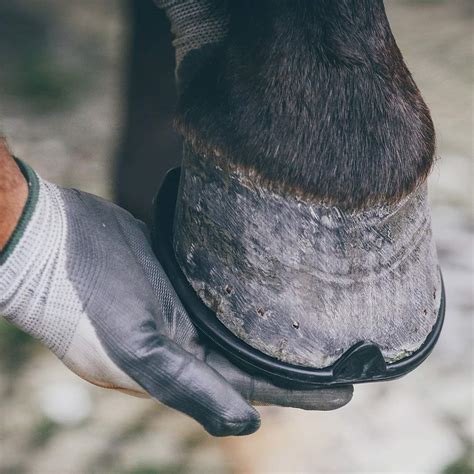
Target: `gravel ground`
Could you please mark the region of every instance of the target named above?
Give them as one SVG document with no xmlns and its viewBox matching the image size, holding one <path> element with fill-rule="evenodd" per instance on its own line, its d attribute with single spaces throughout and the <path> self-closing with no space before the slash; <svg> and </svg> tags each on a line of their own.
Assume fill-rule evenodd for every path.
<svg viewBox="0 0 474 474">
<path fill-rule="evenodd" d="M 253 437 L 219 440 L 207 436 L 193 421 L 151 401 L 137 399 L 93 387 L 71 374 L 44 349 L 0 322 L 1 367 L 0 378 L 0 473 L 226 473 L 324 473 L 329 472 L 472 473 L 473 413 L 473 243 L 474 221 L 472 186 L 472 73 L 472 2 L 463 0 L 413 1 L 391 0 L 387 2 L 389 16 L 401 49 L 431 109 L 437 128 L 439 161 L 430 179 L 434 226 L 445 280 L 448 302 L 446 323 L 437 348 L 427 362 L 414 373 L 398 381 L 357 387 L 352 403 L 337 412 L 315 413 L 270 407 L 263 409 L 263 426 Z M 0 31 L 0 53 L 11 70 L 0 71 L 0 126 L 12 143 L 15 153 L 31 163 L 45 178 L 107 197 L 111 195 L 110 169 L 119 127 L 123 39 L 127 32 L 118 0 L 68 2 L 57 0 L 0 2 L 0 14 L 7 12 L 10 23 Z M 16 49 L 3 41 L 5 32 L 28 32 L 29 41 L 22 40 Z M 40 26 L 49 25 L 45 34 Z"/>
</svg>

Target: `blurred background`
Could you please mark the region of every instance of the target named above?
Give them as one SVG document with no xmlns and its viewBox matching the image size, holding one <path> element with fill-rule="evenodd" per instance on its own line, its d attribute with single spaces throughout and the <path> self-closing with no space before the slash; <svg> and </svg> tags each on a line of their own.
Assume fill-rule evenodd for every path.
<svg viewBox="0 0 474 474">
<path fill-rule="evenodd" d="M 216 439 L 209 436 L 193 421 L 156 403 L 93 387 L 72 374 L 44 348 L 0 319 L 0 473 L 121 473 L 125 474 L 172 473 L 377 473 L 473 473 L 473 347 L 474 231 L 472 155 L 473 151 L 473 0 L 386 0 L 389 18 L 400 48 L 432 112 L 437 130 L 439 160 L 430 178 L 434 226 L 446 287 L 448 302 L 445 326 L 436 350 L 422 367 L 399 381 L 355 387 L 354 401 L 336 412 L 314 413 L 271 407 L 262 408 L 262 427 L 257 434 L 245 438 Z M 168 118 L 174 106 L 172 59 L 168 35 L 155 25 L 166 21 L 149 0 L 84 0 L 75 3 L 58 0 L 0 0 L 0 125 L 16 155 L 28 162 L 46 179 L 114 199 L 147 220 L 150 198 L 164 171 L 179 159 L 179 140 L 170 133 Z M 153 163 L 154 168 L 143 173 L 144 162 Z"/>
</svg>

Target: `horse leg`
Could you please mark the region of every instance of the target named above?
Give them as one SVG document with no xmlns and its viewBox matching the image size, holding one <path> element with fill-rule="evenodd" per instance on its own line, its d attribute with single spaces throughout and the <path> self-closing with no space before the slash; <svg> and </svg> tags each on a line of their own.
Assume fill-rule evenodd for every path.
<svg viewBox="0 0 474 474">
<path fill-rule="evenodd" d="M 395 42 L 381 0 L 259 1 L 242 0 L 231 2 L 228 38 L 183 90 L 179 106 L 178 123 L 185 142 L 182 174 L 175 218 L 174 248 L 179 265 L 194 289 L 227 328 L 250 345 L 275 358 L 293 364 L 319 368 L 329 366 L 358 341 L 370 341 L 378 345 L 387 363 L 409 356 L 421 346 L 433 328 L 440 304 L 441 283 L 431 231 L 425 180 L 434 160 L 434 131 L 430 115 Z M 191 52 L 180 66 L 193 59 Z"/>
</svg>

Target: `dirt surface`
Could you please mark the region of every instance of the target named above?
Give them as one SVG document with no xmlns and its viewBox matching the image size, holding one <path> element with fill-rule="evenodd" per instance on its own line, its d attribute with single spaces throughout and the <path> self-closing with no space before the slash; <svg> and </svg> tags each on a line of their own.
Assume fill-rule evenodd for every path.
<svg viewBox="0 0 474 474">
<path fill-rule="evenodd" d="M 364 472 L 472 473 L 473 411 L 473 248 L 474 216 L 472 204 L 472 78 L 473 2 L 462 0 L 415 1 L 387 0 L 388 13 L 401 50 L 432 111 L 437 129 L 439 161 L 430 179 L 434 226 L 446 285 L 448 303 L 445 327 L 438 345 L 429 360 L 414 373 L 398 381 L 356 387 L 354 398 L 350 405 L 336 412 L 314 413 L 271 407 L 262 409 L 262 430 L 250 437 L 220 440 L 207 436 L 193 421 L 155 403 L 95 388 L 70 373 L 47 351 L 0 320 L 1 371 L 0 376 L 0 473 L 226 473 L 290 473 Z M 47 179 L 107 197 L 111 195 L 110 173 L 120 121 L 123 46 L 127 29 L 122 4 L 115 0 L 64 2 L 57 0 L 0 2 L 0 15 L 8 20 L 0 32 L 0 52 L 5 63 L 0 72 L 0 127 L 8 137 L 16 154 L 32 164 Z"/>
</svg>

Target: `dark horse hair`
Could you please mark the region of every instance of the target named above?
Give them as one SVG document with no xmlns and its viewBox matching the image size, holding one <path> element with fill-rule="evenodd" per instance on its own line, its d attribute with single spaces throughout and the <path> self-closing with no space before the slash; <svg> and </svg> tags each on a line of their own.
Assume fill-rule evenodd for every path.
<svg viewBox="0 0 474 474">
<path fill-rule="evenodd" d="M 197 154 L 218 159 L 223 165 L 232 164 L 260 179 L 266 186 L 346 209 L 357 209 L 376 204 L 393 202 L 412 191 L 427 175 L 433 162 L 435 143 L 434 130 L 430 114 L 396 44 L 381 0 L 230 0 L 229 35 L 224 44 L 189 54 L 180 68 L 194 71 L 182 88 L 177 123 L 180 131 Z"/>
</svg>

